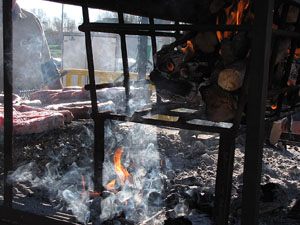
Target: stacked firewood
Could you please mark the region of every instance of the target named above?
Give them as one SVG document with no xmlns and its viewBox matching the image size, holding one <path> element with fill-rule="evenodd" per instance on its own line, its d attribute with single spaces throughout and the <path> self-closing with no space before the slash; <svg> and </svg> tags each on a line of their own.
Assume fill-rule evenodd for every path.
<svg viewBox="0 0 300 225">
<path fill-rule="evenodd" d="M 194 107 L 199 107 L 199 103 L 205 101 L 207 119 L 217 122 L 224 121 L 230 121 L 235 117 L 241 92 L 247 94 L 247 87 L 245 83 L 246 69 L 251 56 L 251 39 L 254 34 L 249 31 L 208 31 L 195 33 L 191 37 L 191 32 L 182 37 L 181 42 L 179 39 L 169 45 L 163 47 L 156 55 L 155 68 L 149 78 L 155 83 L 158 96 L 163 99 L 179 102 L 192 102 Z M 213 15 L 212 24 L 229 25 L 252 25 L 254 17 L 252 2 L 249 0 L 214 0 L 211 4 L 210 9 Z M 275 55 L 275 77 L 271 84 L 281 81 L 284 74 L 282 66 L 286 61 L 291 44 L 290 39 L 283 38 L 278 41 L 278 50 L 273 52 Z M 298 14 L 291 6 L 288 14 L 288 18 L 291 22 Z M 282 6 L 278 5 L 276 9 L 278 13 L 278 18 L 282 17 Z M 294 26 L 290 24 L 283 29 L 288 30 L 293 30 Z M 274 27 L 276 28 L 276 20 L 274 20 Z M 173 43 L 178 43 L 175 48 Z M 183 39 L 188 36 L 188 40 Z"/>
</svg>

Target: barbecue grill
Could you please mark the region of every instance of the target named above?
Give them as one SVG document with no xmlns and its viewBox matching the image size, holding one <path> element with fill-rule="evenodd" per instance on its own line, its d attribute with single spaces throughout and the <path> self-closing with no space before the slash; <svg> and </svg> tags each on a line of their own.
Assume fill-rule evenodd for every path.
<svg viewBox="0 0 300 225">
<path fill-rule="evenodd" d="M 235 143 L 235 139 L 238 134 L 244 108 L 247 101 L 247 120 L 246 145 L 244 173 L 242 225 L 258 224 L 258 205 L 260 189 L 262 150 L 264 140 L 265 120 L 274 121 L 289 113 L 297 111 L 297 102 L 293 102 L 291 106 L 287 108 L 283 105 L 284 93 L 279 96 L 276 113 L 270 112 L 266 114 L 265 110 L 268 81 L 273 76 L 272 71 L 271 43 L 272 35 L 276 37 L 289 37 L 293 39 L 284 79 L 287 81 L 297 42 L 300 37 L 299 29 L 300 23 L 298 18 L 295 32 L 289 32 L 281 30 L 272 31 L 274 0 L 255 1 L 255 19 L 253 25 L 209 25 L 206 16 L 210 1 L 158 1 L 148 0 L 144 1 L 134 0 L 123 1 L 117 0 L 102 1 L 66 0 L 48 0 L 55 2 L 82 6 L 84 22 L 78 29 L 85 33 L 90 84 L 84 87 L 91 92 L 92 115 L 95 125 L 94 132 L 95 136 L 94 165 L 95 189 L 100 192 L 103 190 L 102 183 L 102 165 L 104 158 L 104 124 L 106 120 L 112 120 L 127 121 L 158 126 L 162 126 L 216 133 L 220 133 L 220 138 L 215 192 L 214 217 L 215 224 L 227 224 L 230 205 Z M 241 30 L 255 33 L 252 41 L 251 56 L 235 119 L 230 123 L 217 123 L 206 120 L 199 111 L 191 113 L 176 111 L 178 105 L 157 101 L 151 108 L 138 111 L 131 115 L 125 112 L 121 114 L 106 112 L 99 112 L 97 106 L 96 89 L 124 85 L 127 101 L 129 97 L 130 84 L 125 35 L 144 35 L 151 36 L 153 55 L 157 52 L 155 36 L 178 36 L 179 31 L 241 31 Z M 91 39 L 92 31 L 115 33 L 120 34 L 123 65 L 124 81 L 116 83 L 96 84 L 95 80 Z M 12 103 L 11 99 L 12 87 L 8 80 L 12 72 L 11 63 L 5 63 L 5 140 L 4 144 L 5 154 L 5 180 L 12 167 Z M 4 205 L 0 207 L 0 217 L 8 221 L 32 224 L 32 220 L 38 221 L 38 224 L 68 224 L 43 217 L 12 209 L 12 187 L 5 182 Z M 4 53 L 6 62 L 11 62 L 12 43 L 11 38 L 12 34 L 11 1 L 3 1 L 3 23 L 4 33 L 9 35 L 4 35 Z M 89 18 L 88 8 L 96 8 L 118 12 L 119 23 L 115 24 L 97 23 L 90 23 Z M 124 24 L 123 13 L 128 13 L 145 17 L 149 17 L 149 24 Z M 149 113 L 179 117 L 177 121 L 166 121 L 144 116 Z M 154 18 L 176 21 L 175 24 L 154 24 Z M 286 7 L 290 4 L 300 8 L 300 2 L 295 0 L 285 0 Z M 177 39 L 177 43 L 185 41 L 189 38 L 185 35 L 183 39 Z M 298 75 L 295 90 L 299 90 L 299 84 L 300 80 Z M 187 15 L 183 10 L 188 5 L 190 10 Z M 270 75 L 269 77 L 269 64 L 271 60 Z M 183 21 L 187 24 L 179 24 Z M 277 51 L 273 50 L 273 56 Z M 270 115 L 267 119 L 264 115 Z"/>
</svg>

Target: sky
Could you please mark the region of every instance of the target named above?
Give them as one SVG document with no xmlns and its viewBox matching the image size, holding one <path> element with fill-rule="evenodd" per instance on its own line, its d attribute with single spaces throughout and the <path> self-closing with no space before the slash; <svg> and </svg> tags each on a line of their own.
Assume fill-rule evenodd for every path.
<svg viewBox="0 0 300 225">
<path fill-rule="evenodd" d="M 37 9 L 40 8 L 44 10 L 49 18 L 57 17 L 61 17 L 62 9 L 62 4 L 41 0 L 17 0 L 17 2 L 20 6 L 22 8 L 29 10 L 35 8 Z M 77 6 L 69 5 L 65 4 L 64 7 L 64 11 L 68 16 L 69 18 L 73 19 L 78 23 L 83 20 L 82 19 L 82 11 L 81 7 Z M 96 20 L 100 10 L 98 10 L 92 9 L 94 10 L 90 10 L 90 20 L 92 21 Z"/>
</svg>

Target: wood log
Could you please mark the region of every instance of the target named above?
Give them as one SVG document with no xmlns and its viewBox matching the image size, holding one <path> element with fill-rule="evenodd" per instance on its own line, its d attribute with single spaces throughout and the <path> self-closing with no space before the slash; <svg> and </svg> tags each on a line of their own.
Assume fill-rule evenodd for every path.
<svg viewBox="0 0 300 225">
<path fill-rule="evenodd" d="M 288 23 L 296 23 L 298 16 L 299 12 L 299 8 L 296 6 L 290 5 L 289 7 L 287 16 L 286 21 Z M 280 16 L 282 15 L 283 5 L 281 5 L 281 6 L 278 10 Z"/>
<path fill-rule="evenodd" d="M 215 32 L 198 32 L 195 38 L 195 47 L 200 49 L 203 53 L 211 53 L 215 51 L 215 48 L 218 43 L 217 37 Z"/>
<path fill-rule="evenodd" d="M 221 55 L 225 66 L 233 63 L 238 60 L 240 60 L 246 58 L 250 48 L 250 38 L 249 38 L 247 33 L 245 32 L 241 32 L 241 31 L 236 34 L 233 34 L 233 35 L 232 39 L 226 38 L 222 40 L 221 45 Z"/>
<path fill-rule="evenodd" d="M 203 99 L 206 105 L 206 115 L 209 120 L 216 122 L 220 122 L 229 121 L 233 119 L 236 113 L 236 109 L 237 105 L 236 100 L 227 92 L 222 89 L 216 85 L 210 85 L 212 86 L 208 86 L 200 88 L 200 91 Z"/>
<path fill-rule="evenodd" d="M 211 13 L 214 14 L 218 12 L 219 12 L 220 9 L 223 8 L 224 4 L 225 6 L 225 1 L 223 0 L 213 0 L 211 3 L 209 8 Z"/>
<path fill-rule="evenodd" d="M 246 70 L 246 62 L 245 60 L 241 60 L 241 61 L 236 62 L 227 67 L 219 73 L 218 80 L 217 82 L 220 87 L 227 91 L 235 91 L 242 87 L 245 74 Z"/>
</svg>

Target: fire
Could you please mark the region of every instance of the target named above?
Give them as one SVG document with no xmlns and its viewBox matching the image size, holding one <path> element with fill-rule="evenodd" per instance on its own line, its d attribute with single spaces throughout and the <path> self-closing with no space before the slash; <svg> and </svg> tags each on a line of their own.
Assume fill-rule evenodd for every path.
<svg viewBox="0 0 300 225">
<path fill-rule="evenodd" d="M 115 190 L 115 187 L 114 186 L 116 182 L 116 180 L 112 180 L 109 184 L 108 182 L 106 189 L 109 190 Z"/>
<path fill-rule="evenodd" d="M 81 175 L 82 184 L 83 188 L 83 192 L 81 194 L 82 199 L 84 199 L 86 195 L 86 189 L 85 180 L 83 175 Z M 98 196 L 101 194 L 98 192 L 91 192 L 87 194 L 90 196 Z"/>
<path fill-rule="evenodd" d="M 182 48 L 182 52 L 183 50 L 186 54 L 188 52 L 186 51 L 194 52 L 194 47 L 191 41 L 189 40 L 188 39 L 186 47 Z"/>
<path fill-rule="evenodd" d="M 226 25 L 240 25 L 242 22 L 243 15 L 245 10 L 249 7 L 250 1 L 251 0 L 240 0 L 237 6 L 236 12 L 234 9 L 233 11 L 233 7 L 234 3 L 232 3 L 229 7 L 225 8 L 226 18 L 227 18 L 226 23 Z M 220 43 L 223 38 L 227 38 L 230 36 L 231 32 L 232 31 L 225 31 L 223 35 L 222 32 L 218 31 L 217 32 L 217 36 Z M 219 23 L 219 19 L 217 18 L 216 24 L 218 25 Z"/>
<path fill-rule="evenodd" d="M 272 105 L 270 106 L 272 110 L 273 110 L 277 109 L 277 105 Z"/>
<path fill-rule="evenodd" d="M 216 32 L 219 42 L 221 42 L 223 38 L 222 32 L 220 31 L 218 31 Z M 216 26 L 217 25 L 219 24 L 219 20 L 217 16 Z"/>
<path fill-rule="evenodd" d="M 288 80 L 287 83 L 288 86 L 296 86 L 296 81 L 294 80 Z"/>
<path fill-rule="evenodd" d="M 84 177 L 85 176 L 81 175 L 82 183 L 84 193 L 86 191 L 86 187 Z"/>
<path fill-rule="evenodd" d="M 186 46 L 186 47 L 180 49 L 184 52 L 184 61 L 188 60 L 194 53 L 195 52 L 194 47 L 191 41 L 189 40 L 188 39 Z"/>
<path fill-rule="evenodd" d="M 300 57 L 300 48 L 299 48 L 295 49 L 295 51 L 294 58 L 299 59 Z M 290 49 L 289 50 L 288 48 L 287 53 L 290 54 Z"/>
<path fill-rule="evenodd" d="M 175 67 L 173 63 L 172 62 L 168 62 L 166 66 L 168 70 L 168 71 L 172 72 L 173 71 Z"/>
<path fill-rule="evenodd" d="M 125 184 L 125 179 L 130 185 L 130 181 L 128 179 L 130 176 L 129 172 L 125 169 L 122 167 L 121 162 L 121 158 L 123 151 L 123 149 L 118 149 L 115 154 L 114 157 L 114 163 L 116 172 L 118 175 L 122 184 Z"/>
</svg>

